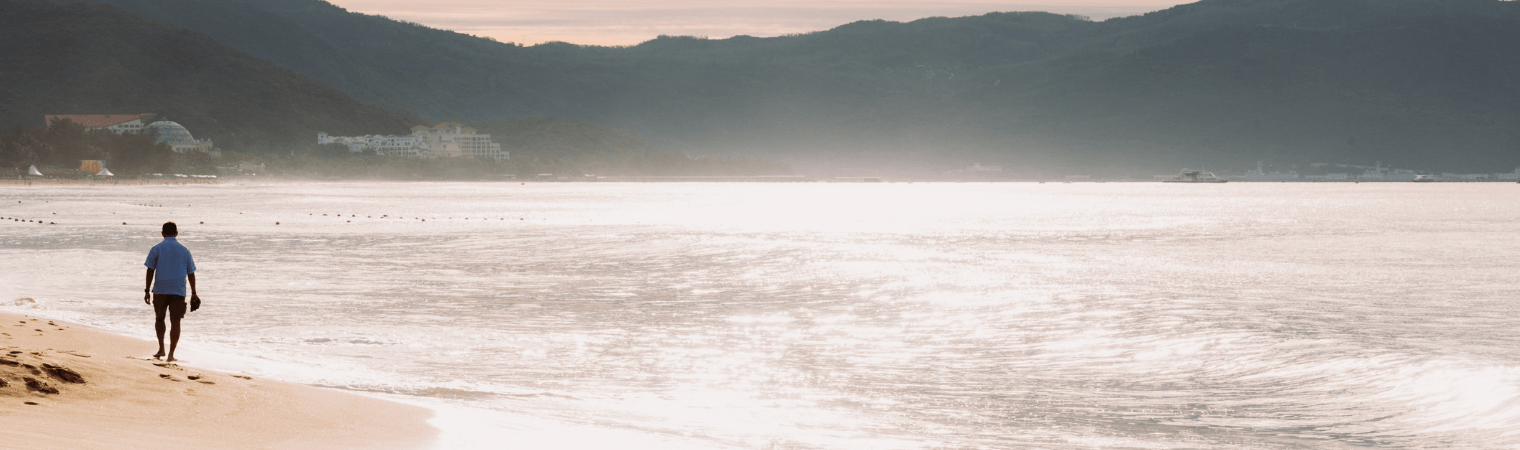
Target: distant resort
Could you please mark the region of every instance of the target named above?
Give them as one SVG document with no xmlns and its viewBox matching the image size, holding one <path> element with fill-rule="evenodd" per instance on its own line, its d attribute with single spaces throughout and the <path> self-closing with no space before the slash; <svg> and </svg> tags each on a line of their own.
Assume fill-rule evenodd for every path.
<svg viewBox="0 0 1520 450">
<path fill-rule="evenodd" d="M 186 121 L 190 126 L 167 120 L 161 114 L 36 114 L 47 122 L 44 129 L 19 126 L 0 136 L 0 179 L 22 183 L 91 184 L 106 180 L 118 185 L 130 179 L 146 183 L 209 182 L 227 178 L 239 179 L 334 180 L 338 179 L 437 180 L 629 181 L 798 181 L 786 164 L 741 157 L 708 157 L 650 148 L 642 139 L 626 131 L 607 129 L 566 119 L 506 118 L 468 124 L 448 122 L 418 126 L 404 121 L 385 125 L 390 129 L 412 127 L 406 135 L 343 135 L 314 128 L 276 136 L 245 128 L 223 129 L 216 142 L 194 136 L 215 132 L 216 122 Z M 585 158 L 546 158 L 527 150 L 566 149 L 581 151 Z M 503 149 L 502 136 L 524 151 L 524 156 Z M 315 134 L 316 140 L 298 138 Z M 353 124 L 343 129 L 364 128 Z"/>
<path fill-rule="evenodd" d="M 343 144 L 353 153 L 371 152 L 376 155 L 426 158 L 445 157 L 479 157 L 500 160 L 509 158 L 510 154 L 502 149 L 500 144 L 493 142 L 489 134 L 479 134 L 475 128 L 452 122 L 445 122 L 433 127 L 414 126 L 409 136 L 381 135 L 349 136 L 332 136 L 324 132 L 317 135 L 317 145 Z M 55 115 L 44 116 L 49 126 L 64 120 L 83 126 L 87 130 L 105 130 L 120 134 L 147 133 L 155 137 L 155 144 L 164 144 L 179 153 L 201 152 L 220 157 L 222 152 L 210 139 L 198 140 L 183 126 L 175 122 L 163 120 L 149 123 L 157 114 L 137 114 Z"/>
<path fill-rule="evenodd" d="M 502 149 L 501 144 L 492 141 L 491 135 L 478 133 L 476 129 L 453 122 L 445 122 L 432 127 L 414 126 L 409 135 L 332 136 L 326 133 L 318 133 L 316 144 L 338 146 L 349 151 L 332 150 L 344 154 L 428 159 L 443 158 L 489 158 L 495 161 L 509 160 L 510 153 Z M 200 154 L 221 159 L 225 154 L 211 139 L 196 139 L 189 129 L 178 123 L 167 120 L 154 120 L 159 114 L 143 113 L 139 114 L 56 114 L 44 115 L 48 130 L 66 126 L 77 126 L 88 132 L 108 131 L 117 135 L 146 135 L 152 137 L 152 145 L 161 145 L 179 154 L 188 155 Z M 19 180 L 40 179 L 64 179 L 91 180 L 112 179 L 117 176 L 107 167 L 109 158 L 79 160 L 78 170 L 55 161 L 39 170 L 37 163 L 14 169 Z M 193 175 L 165 173 L 148 173 L 140 176 L 151 178 L 215 178 L 219 176 L 268 176 L 267 166 L 262 162 L 238 161 L 224 161 L 213 167 L 205 166 Z"/>
<path fill-rule="evenodd" d="M 362 153 L 368 151 L 380 156 L 428 157 L 479 157 L 500 160 L 509 158 L 509 152 L 503 151 L 500 144 L 492 142 L 490 134 L 479 134 L 475 128 L 452 122 L 446 122 L 433 127 L 419 126 L 413 127 L 411 136 L 373 135 L 350 137 L 331 136 L 326 133 L 319 133 L 317 143 L 322 145 L 339 144 L 347 146 L 352 153 Z"/>
<path fill-rule="evenodd" d="M 155 137 L 155 144 L 164 144 L 179 153 L 201 152 L 220 157 L 223 152 L 216 148 L 210 139 L 198 140 L 183 126 L 173 121 L 156 121 L 149 123 L 157 114 L 148 113 L 144 114 L 67 115 L 45 115 L 49 128 L 62 119 L 84 126 L 86 130 L 105 130 L 120 134 L 148 133 Z"/>
</svg>

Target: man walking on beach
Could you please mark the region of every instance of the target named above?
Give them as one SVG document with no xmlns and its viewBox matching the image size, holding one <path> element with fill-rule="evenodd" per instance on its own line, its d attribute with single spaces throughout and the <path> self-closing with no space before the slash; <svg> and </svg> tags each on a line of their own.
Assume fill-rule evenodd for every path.
<svg viewBox="0 0 1520 450">
<path fill-rule="evenodd" d="M 181 334 L 180 324 L 187 308 L 185 293 L 186 280 L 188 280 L 192 305 L 198 307 L 199 299 L 196 293 L 195 267 L 190 251 L 177 242 L 177 225 L 173 222 L 166 222 L 162 227 L 163 241 L 152 248 L 145 263 L 147 267 L 144 301 L 154 307 L 156 319 L 156 331 L 159 348 L 154 358 L 165 357 L 164 337 L 166 329 L 164 319 L 168 317 L 172 326 L 169 333 L 170 343 L 167 353 L 167 362 L 175 361 L 174 352 Z"/>
</svg>

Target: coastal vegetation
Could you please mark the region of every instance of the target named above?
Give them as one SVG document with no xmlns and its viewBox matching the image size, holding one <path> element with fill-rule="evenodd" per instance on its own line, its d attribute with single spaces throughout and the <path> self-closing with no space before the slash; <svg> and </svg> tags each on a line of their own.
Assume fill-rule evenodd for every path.
<svg viewBox="0 0 1520 450">
<path fill-rule="evenodd" d="M 219 158 L 202 152 L 176 153 L 147 134 L 118 134 L 105 130 L 91 130 L 67 120 L 56 120 L 43 130 L 19 125 L 0 137 L 0 177 L 22 176 L 33 164 L 49 177 L 84 178 L 95 174 L 79 170 L 81 160 L 103 160 L 116 177 L 135 177 L 162 174 L 249 175 L 221 169 L 241 162 L 263 166 L 263 176 L 330 179 L 467 179 L 471 180 L 534 179 L 547 175 L 580 179 L 590 175 L 615 176 L 743 176 L 791 174 L 792 170 L 783 164 L 754 159 L 686 155 L 681 153 L 650 150 L 638 136 L 563 119 L 529 118 L 499 120 L 482 123 L 488 129 L 499 133 L 526 151 L 509 159 L 469 158 L 416 158 L 353 153 L 344 145 L 305 145 L 286 153 L 227 152 Z"/>
<path fill-rule="evenodd" d="M 53 127 L 43 130 L 18 125 L 8 133 L 0 134 L 0 176 L 11 178 L 27 173 L 28 168 L 34 165 L 40 167 L 45 173 L 73 178 L 94 175 L 79 170 L 81 160 L 102 160 L 117 161 L 109 169 L 122 175 L 170 171 L 178 162 L 181 166 L 194 163 L 187 158 L 181 158 L 166 146 L 156 145 L 150 136 L 138 134 L 117 134 L 106 130 L 86 131 L 83 126 L 63 120 L 55 122 Z"/>
</svg>

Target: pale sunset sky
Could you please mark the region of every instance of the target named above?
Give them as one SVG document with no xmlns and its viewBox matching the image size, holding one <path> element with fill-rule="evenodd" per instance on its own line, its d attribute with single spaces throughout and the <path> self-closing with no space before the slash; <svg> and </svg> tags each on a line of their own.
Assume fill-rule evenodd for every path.
<svg viewBox="0 0 1520 450">
<path fill-rule="evenodd" d="M 1141 0 L 1035 0 L 1028 2 L 1002 2 L 986 0 L 743 0 L 721 1 L 673 0 L 625 1 L 602 0 L 328 0 L 350 11 L 381 15 L 454 31 L 530 45 L 550 41 L 595 45 L 633 45 L 661 35 L 699 35 L 716 39 L 740 35 L 764 37 L 824 30 L 858 20 L 883 19 L 903 22 L 925 17 L 978 15 L 996 11 L 1039 11 L 1086 15 L 1096 20 L 1155 11 L 1191 1 Z"/>
</svg>

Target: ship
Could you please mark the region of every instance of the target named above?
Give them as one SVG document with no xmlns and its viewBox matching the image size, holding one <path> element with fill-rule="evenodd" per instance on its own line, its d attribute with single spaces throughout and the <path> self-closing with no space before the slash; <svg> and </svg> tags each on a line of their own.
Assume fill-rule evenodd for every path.
<svg viewBox="0 0 1520 450">
<path fill-rule="evenodd" d="M 1183 169 L 1181 173 L 1172 179 L 1168 179 L 1161 181 L 1164 183 L 1226 183 L 1229 181 L 1216 176 L 1212 172 L 1195 171 L 1191 171 L 1187 169 Z"/>
<path fill-rule="evenodd" d="M 1413 182 L 1434 182 L 1438 181 L 1435 175 L 1417 175 Z"/>
</svg>

